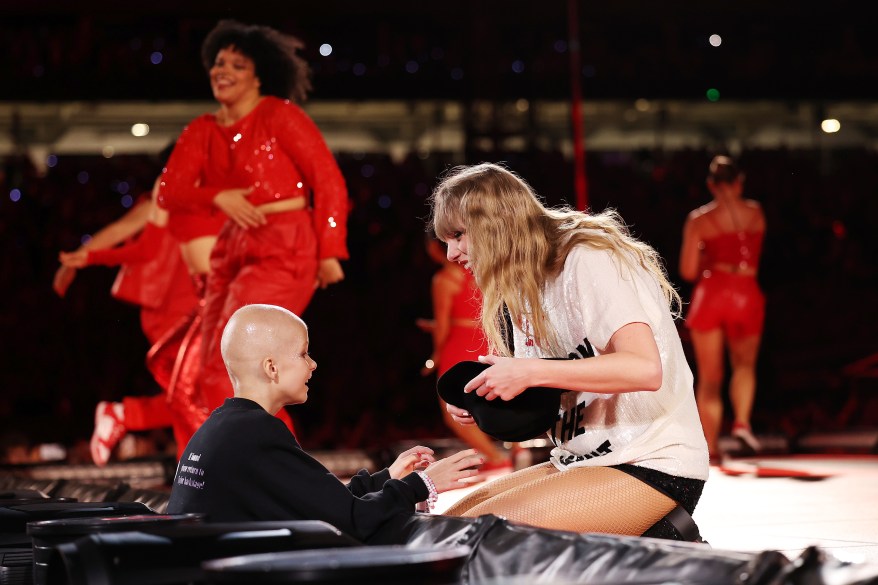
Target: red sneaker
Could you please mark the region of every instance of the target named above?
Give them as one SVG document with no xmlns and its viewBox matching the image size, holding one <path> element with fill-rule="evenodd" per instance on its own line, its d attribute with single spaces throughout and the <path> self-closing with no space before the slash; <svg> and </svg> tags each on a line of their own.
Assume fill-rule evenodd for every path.
<svg viewBox="0 0 878 585">
<path fill-rule="evenodd" d="M 121 403 L 102 401 L 97 404 L 95 415 L 95 425 L 93 434 L 90 441 L 90 450 L 94 463 L 100 466 L 106 465 L 115 446 L 126 434 L 127 430 L 124 424 L 124 409 Z"/>
</svg>

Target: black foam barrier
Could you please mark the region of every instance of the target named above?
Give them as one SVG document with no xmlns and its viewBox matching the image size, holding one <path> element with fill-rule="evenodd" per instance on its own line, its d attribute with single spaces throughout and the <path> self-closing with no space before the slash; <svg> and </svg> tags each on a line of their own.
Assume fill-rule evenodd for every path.
<svg viewBox="0 0 878 585">
<path fill-rule="evenodd" d="M 204 563 L 205 581 L 212 584 L 235 585 L 251 585 L 255 583 L 307 583 L 327 585 L 345 585 L 353 583 L 374 583 L 384 585 L 459 585 L 464 564 L 470 553 L 470 548 L 462 545 L 450 547 L 439 546 L 416 548 L 393 545 L 376 546 L 316 551 L 301 551 L 251 555 L 221 559 Z"/>
<path fill-rule="evenodd" d="M 0 533 L 19 533 L 24 534 L 28 523 L 42 520 L 105 516 L 126 516 L 150 514 L 154 513 L 146 506 L 138 502 L 105 502 L 101 503 L 58 501 L 33 501 L 8 505 L 0 504 Z"/>
<path fill-rule="evenodd" d="M 198 523 L 203 520 L 204 514 L 163 515 L 150 514 L 144 515 L 105 517 L 86 517 L 30 522 L 27 526 L 27 534 L 32 538 L 33 562 L 33 585 L 63 585 L 67 582 L 65 569 L 57 548 L 61 544 L 73 541 L 89 534 L 143 530 L 147 531 L 160 525 L 164 527 Z"/>
<path fill-rule="evenodd" d="M 5 585 L 31 585 L 32 581 L 32 554 L 30 549 L 21 547 L 15 548 L 0 547 L 0 584 Z"/>
<path fill-rule="evenodd" d="M 66 570 L 67 582 L 71 585 L 92 585 L 96 583 L 119 585 L 173 585 L 203 581 L 202 562 L 220 558 L 252 554 L 311 549 L 355 547 L 361 544 L 330 525 L 319 521 L 272 521 L 267 522 L 217 523 L 191 524 L 172 526 L 154 526 L 137 531 L 93 534 L 56 546 Z"/>
<path fill-rule="evenodd" d="M 682 585 L 878 585 L 878 566 L 844 563 L 822 554 L 807 551 L 793 563 L 778 551 L 751 553 L 714 550 L 707 545 L 646 538 L 548 530 L 511 523 L 502 518 L 490 515 L 469 518 L 416 514 L 393 533 L 382 533 L 376 542 L 400 543 L 413 548 L 467 545 L 471 550 L 462 574 L 461 583 L 465 585 L 527 585 L 531 583 L 610 585 L 629 583 L 644 585 L 671 583 Z"/>
<path fill-rule="evenodd" d="M 17 489 L 0 492 L 0 507 L 14 506 L 19 504 L 61 502 L 73 502 L 78 501 L 74 498 L 62 497 L 51 497 L 38 490 L 22 489 Z"/>
<path fill-rule="evenodd" d="M 170 491 L 132 488 L 126 486 L 117 497 L 117 501 L 130 501 L 143 503 L 154 511 L 159 514 L 165 514 L 170 497 Z"/>
<path fill-rule="evenodd" d="M 72 498 L 77 501 L 86 502 L 104 502 L 117 501 L 117 497 L 127 486 L 118 483 L 112 484 L 89 483 L 70 480 L 66 480 L 53 491 L 53 496 Z"/>
<path fill-rule="evenodd" d="M 2 474 L 0 477 L 0 489 L 7 490 L 13 489 L 32 490 L 39 491 L 50 496 L 65 482 L 61 479 L 37 479 L 9 474 Z"/>
<path fill-rule="evenodd" d="M 812 546 L 805 549 L 799 557 L 795 559 L 782 570 L 780 575 L 769 585 L 878 585 L 878 565 L 843 561 L 833 557 L 817 547 Z"/>
<path fill-rule="evenodd" d="M 47 494 L 39 490 L 33 489 L 15 489 L 13 488 L 0 491 L 0 504 L 7 504 L 11 502 L 20 502 L 32 500 L 43 500 L 49 497 Z"/>
<path fill-rule="evenodd" d="M 0 585 L 8 583 L 16 583 L 20 580 L 29 585 L 33 582 L 33 551 L 31 537 L 25 533 L 28 522 L 53 518 L 70 518 L 83 516 L 140 514 L 149 513 L 149 509 L 141 504 L 100 504 L 73 502 L 62 499 L 48 498 L 36 498 L 34 499 L 10 499 L 0 501 L 0 554 L 3 558 L 3 564 L 0 568 L 0 578 L 8 580 L 0 580 Z M 10 558 L 15 560 L 14 564 L 8 564 Z"/>
</svg>

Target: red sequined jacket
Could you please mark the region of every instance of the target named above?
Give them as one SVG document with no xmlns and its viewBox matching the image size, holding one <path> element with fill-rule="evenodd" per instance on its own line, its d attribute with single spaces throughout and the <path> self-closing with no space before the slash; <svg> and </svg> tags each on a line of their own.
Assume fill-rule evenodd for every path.
<svg viewBox="0 0 878 585">
<path fill-rule="evenodd" d="M 184 129 L 163 172 L 159 195 L 159 205 L 170 211 L 169 230 L 178 240 L 185 242 L 201 236 L 216 235 L 226 220 L 225 215 L 213 205 L 213 198 L 224 189 L 254 187 L 248 199 L 254 205 L 290 198 L 313 196 L 312 216 L 319 247 L 319 258 L 347 259 L 346 222 L 348 203 L 345 182 L 336 162 L 313 121 L 296 104 L 266 95 L 249 114 L 231 126 L 219 126 L 213 113 L 199 116 Z"/>
</svg>

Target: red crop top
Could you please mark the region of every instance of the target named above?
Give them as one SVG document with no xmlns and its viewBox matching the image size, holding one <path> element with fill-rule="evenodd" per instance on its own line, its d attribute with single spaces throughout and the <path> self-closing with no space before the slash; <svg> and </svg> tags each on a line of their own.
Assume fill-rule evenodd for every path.
<svg viewBox="0 0 878 585">
<path fill-rule="evenodd" d="M 471 273 L 464 269 L 464 277 L 461 282 L 461 290 L 455 294 L 452 300 L 451 319 L 466 319 L 476 321 L 480 319 L 482 299 L 481 293 L 475 284 L 475 280 Z"/>
<path fill-rule="evenodd" d="M 703 240 L 703 250 L 706 257 L 706 265 L 707 269 L 718 264 L 726 264 L 735 266 L 739 269 L 744 269 L 758 265 L 764 236 L 764 231 L 752 232 L 743 232 L 725 232 Z"/>
</svg>

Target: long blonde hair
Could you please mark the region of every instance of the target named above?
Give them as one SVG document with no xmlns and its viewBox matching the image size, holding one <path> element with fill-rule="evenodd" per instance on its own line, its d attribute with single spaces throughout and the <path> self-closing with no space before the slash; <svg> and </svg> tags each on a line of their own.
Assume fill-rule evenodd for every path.
<svg viewBox="0 0 878 585">
<path fill-rule="evenodd" d="M 629 265 L 638 264 L 651 274 L 660 286 L 673 313 L 678 316 L 681 299 L 668 278 L 658 253 L 650 246 L 632 237 L 617 213 L 613 209 L 594 215 L 567 208 L 550 209 L 545 207 L 529 185 L 514 173 L 496 164 L 484 163 L 478 165 L 455 167 L 443 178 L 430 197 L 431 211 L 430 221 L 438 237 L 448 239 L 458 230 L 465 230 L 468 240 L 469 264 L 483 296 L 481 323 L 492 351 L 502 355 L 512 355 L 507 341 L 511 336 L 504 313 L 504 304 L 512 321 L 521 327 L 526 320 L 536 344 L 558 356 L 566 355 L 566 349 L 560 346 L 541 301 L 545 283 L 560 272 L 569 253 L 575 246 L 584 244 L 592 248 L 611 251 L 616 259 Z"/>
</svg>

